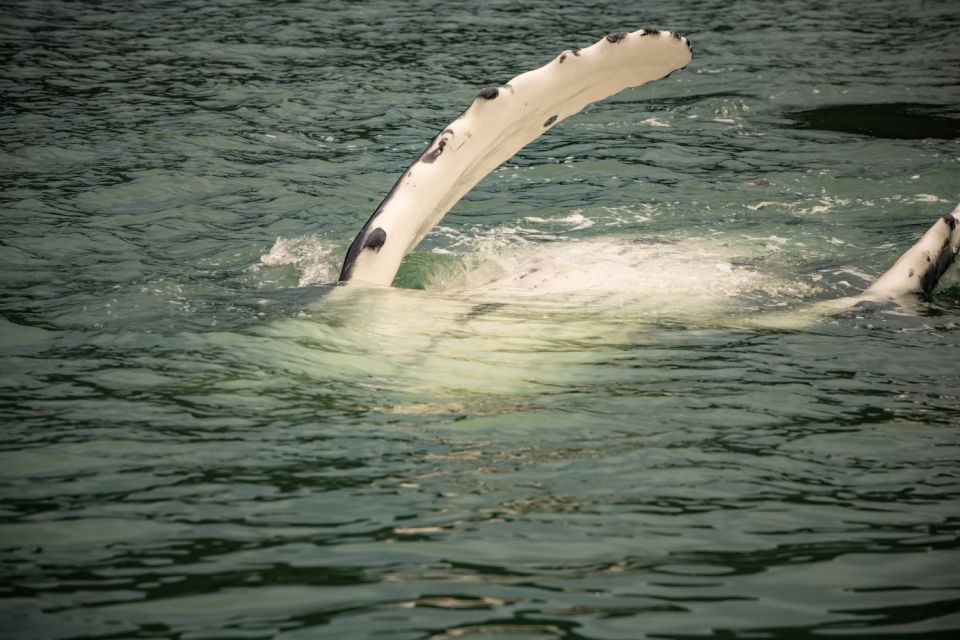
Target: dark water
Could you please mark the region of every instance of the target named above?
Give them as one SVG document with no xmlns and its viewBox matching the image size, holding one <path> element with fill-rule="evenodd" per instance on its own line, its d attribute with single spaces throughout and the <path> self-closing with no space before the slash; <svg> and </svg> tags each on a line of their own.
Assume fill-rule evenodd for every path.
<svg viewBox="0 0 960 640">
<path fill-rule="evenodd" d="M 874 137 L 912 139 L 938 138 L 953 139 L 960 137 L 960 117 L 938 113 L 944 110 L 944 105 L 928 105 L 908 103 L 873 103 L 829 106 L 800 111 L 790 115 L 797 121 L 797 127 L 841 132 Z"/>
<path fill-rule="evenodd" d="M 959 10 L 954 2 L 533 3 L 81 3 L 4 2 L 0 23 L 2 156 L 0 450 L 0 637 L 23 639 L 110 638 L 799 638 L 814 637 L 953 638 L 960 628 L 960 287 L 955 276 L 914 313 L 804 317 L 808 305 L 859 292 L 936 219 L 960 202 L 960 146 L 956 138 L 960 85 Z M 482 183 L 402 267 L 397 290 L 327 291 L 353 236 L 402 170 L 481 88 L 542 64 L 567 46 L 587 46 L 607 32 L 648 26 L 680 30 L 694 42 L 695 60 L 684 72 L 592 107 L 556 128 Z M 590 285 L 549 299 L 488 295 L 488 264 L 530 266 L 555 286 L 586 272 Z"/>
</svg>

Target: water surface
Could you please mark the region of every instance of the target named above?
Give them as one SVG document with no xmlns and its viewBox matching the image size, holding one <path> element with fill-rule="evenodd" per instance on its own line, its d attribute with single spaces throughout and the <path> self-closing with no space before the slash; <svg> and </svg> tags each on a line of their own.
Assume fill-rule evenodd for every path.
<svg viewBox="0 0 960 640">
<path fill-rule="evenodd" d="M 787 638 L 822 637 L 949 638 L 960 629 L 960 403 L 957 368 L 960 291 L 956 275 L 913 313 L 858 312 L 831 317 L 804 316 L 811 304 L 860 292 L 933 222 L 960 201 L 960 146 L 956 138 L 960 86 L 959 11 L 953 2 L 876 2 L 604 3 L 289 3 L 223 2 L 91 4 L 52 2 L 6 2 L 0 22 L 1 152 L 0 450 L 0 636 L 21 639 L 114 638 Z M 394 290 L 330 290 L 349 242 L 401 172 L 482 87 L 502 83 L 571 46 L 587 46 L 609 32 L 643 27 L 680 30 L 694 42 L 694 63 L 667 80 L 624 93 L 564 122 L 482 182 L 403 265 Z"/>
</svg>

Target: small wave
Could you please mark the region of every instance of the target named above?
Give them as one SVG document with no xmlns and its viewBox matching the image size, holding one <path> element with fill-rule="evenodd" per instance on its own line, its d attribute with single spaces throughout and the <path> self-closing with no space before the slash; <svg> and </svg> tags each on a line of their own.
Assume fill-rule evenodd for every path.
<svg viewBox="0 0 960 640">
<path fill-rule="evenodd" d="M 557 223 L 575 225 L 569 230 L 574 231 L 585 229 L 594 226 L 595 222 L 594 220 L 585 216 L 579 212 L 575 212 L 570 215 L 564 217 L 546 218 L 529 216 L 525 218 L 526 221 L 536 223 Z"/>
<path fill-rule="evenodd" d="M 649 126 L 663 128 L 669 128 L 672 126 L 668 123 L 666 123 L 659 119 L 654 117 L 651 117 L 641 121 L 641 123 Z"/>
</svg>

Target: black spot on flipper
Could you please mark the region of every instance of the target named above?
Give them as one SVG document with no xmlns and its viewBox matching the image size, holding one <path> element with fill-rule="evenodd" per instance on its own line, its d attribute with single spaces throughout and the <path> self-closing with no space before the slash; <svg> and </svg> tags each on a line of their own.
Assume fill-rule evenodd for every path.
<svg viewBox="0 0 960 640">
<path fill-rule="evenodd" d="M 387 236 L 385 231 L 380 227 L 378 227 L 369 233 L 364 241 L 362 248 L 364 250 L 371 249 L 378 253 L 384 244 Z"/>
<path fill-rule="evenodd" d="M 535 267 L 529 271 L 522 274 L 516 279 L 521 280 L 522 280 L 526 278 L 532 274 L 537 272 L 540 269 Z"/>
<path fill-rule="evenodd" d="M 945 221 L 951 230 L 955 229 L 958 223 L 956 217 L 951 213 L 943 216 L 944 223 Z"/>
<path fill-rule="evenodd" d="M 492 86 L 484 89 L 478 94 L 478 98 L 485 100 L 493 100 L 497 98 L 499 94 L 499 88 Z"/>
<path fill-rule="evenodd" d="M 421 161 L 425 163 L 432 164 L 443 152 L 447 142 L 447 138 L 441 138 L 436 148 L 429 150 L 422 155 Z"/>
<path fill-rule="evenodd" d="M 910 278 L 914 277 L 915 273 L 914 269 L 910 268 L 912 269 L 909 269 L 908 278 Z"/>
<path fill-rule="evenodd" d="M 643 29 L 641 36 L 658 36 L 660 33 L 660 31 L 656 29 Z"/>
<path fill-rule="evenodd" d="M 625 32 L 615 32 L 607 35 L 606 40 L 611 43 L 619 43 L 629 35 Z"/>
<path fill-rule="evenodd" d="M 543 125 L 544 127 L 548 127 L 555 123 L 558 117 L 557 113 L 547 119 L 544 123 Z"/>
<path fill-rule="evenodd" d="M 420 160 L 425 163 L 431 164 L 443 153 L 449 139 L 455 135 L 454 130 L 447 128 L 440 133 L 440 140 L 435 148 L 426 150 L 421 157 Z"/>
<path fill-rule="evenodd" d="M 671 37 L 676 40 L 678 41 L 682 41 L 683 37 L 680 33 L 676 32 L 672 32 Z"/>
<path fill-rule="evenodd" d="M 571 53 L 576 57 L 580 56 L 581 49 L 577 47 L 575 47 L 570 49 Z"/>
<path fill-rule="evenodd" d="M 565 60 L 567 56 L 566 53 L 563 53 L 559 58 L 558 62 L 562 64 Z"/>
</svg>

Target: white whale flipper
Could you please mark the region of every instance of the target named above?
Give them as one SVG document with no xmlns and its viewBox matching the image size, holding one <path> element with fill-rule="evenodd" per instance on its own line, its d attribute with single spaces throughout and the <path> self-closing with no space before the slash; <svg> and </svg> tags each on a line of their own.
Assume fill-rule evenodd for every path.
<svg viewBox="0 0 960 640">
<path fill-rule="evenodd" d="M 919 240 L 897 260 L 895 264 L 875 281 L 859 298 L 863 300 L 879 302 L 893 302 L 902 306 L 903 301 L 919 294 L 931 295 L 936 287 L 941 277 L 951 265 L 960 250 L 960 204 L 952 212 L 937 220 Z"/>
<path fill-rule="evenodd" d="M 789 313 L 769 314 L 752 324 L 759 327 L 785 329 L 798 329 L 803 328 L 823 317 L 837 315 L 860 309 L 870 310 L 877 309 L 901 312 L 911 312 L 919 310 L 920 296 L 930 296 L 960 252 L 960 204 L 952 212 L 940 218 L 884 273 L 874 281 L 872 285 L 859 295 L 823 301 Z"/>
<path fill-rule="evenodd" d="M 503 86 L 484 88 L 465 112 L 439 133 L 419 159 L 403 174 L 354 240 L 345 258 L 339 280 L 391 285 L 403 257 L 411 252 L 452 207 L 485 176 L 555 124 L 582 110 L 585 106 L 632 87 L 663 78 L 684 67 L 692 60 L 692 50 L 686 38 L 676 33 L 649 29 L 626 33 L 612 33 L 586 49 L 567 49 L 543 67 L 519 75 Z"/>
</svg>

